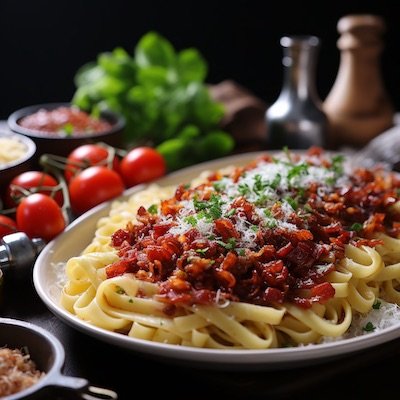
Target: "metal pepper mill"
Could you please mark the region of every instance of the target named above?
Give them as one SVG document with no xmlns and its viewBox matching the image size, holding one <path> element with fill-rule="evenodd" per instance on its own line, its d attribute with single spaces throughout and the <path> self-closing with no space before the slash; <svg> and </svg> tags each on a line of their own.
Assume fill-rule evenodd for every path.
<svg viewBox="0 0 400 400">
<path fill-rule="evenodd" d="M 22 274 L 30 269 L 38 255 L 46 244 L 42 239 L 36 238 L 30 239 L 24 232 L 17 232 L 3 237 L 0 241 L 0 268 L 4 270 L 12 270 L 17 274 L 21 273 Z"/>
</svg>

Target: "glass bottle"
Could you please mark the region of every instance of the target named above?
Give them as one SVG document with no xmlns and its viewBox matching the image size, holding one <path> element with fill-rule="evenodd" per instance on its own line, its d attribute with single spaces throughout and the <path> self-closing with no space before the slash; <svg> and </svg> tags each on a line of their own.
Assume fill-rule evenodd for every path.
<svg viewBox="0 0 400 400">
<path fill-rule="evenodd" d="M 267 149 L 281 149 L 285 146 L 294 149 L 306 149 L 313 145 L 324 147 L 327 145 L 328 129 L 328 123 L 326 115 L 322 110 L 322 103 L 318 96 L 315 83 L 316 62 L 320 41 L 316 36 L 286 36 L 281 38 L 280 43 L 283 49 L 284 80 L 281 92 L 276 102 L 269 107 L 266 112 L 267 134 Z"/>
</svg>

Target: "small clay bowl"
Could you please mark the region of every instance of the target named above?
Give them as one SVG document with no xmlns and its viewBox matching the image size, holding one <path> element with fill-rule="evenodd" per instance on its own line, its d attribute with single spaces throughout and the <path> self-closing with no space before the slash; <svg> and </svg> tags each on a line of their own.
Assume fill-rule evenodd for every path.
<svg viewBox="0 0 400 400">
<path fill-rule="evenodd" d="M 74 135 L 70 135 L 62 136 L 41 131 L 27 128 L 20 125 L 21 119 L 42 110 L 54 110 L 60 107 L 72 107 L 71 103 L 48 103 L 46 104 L 41 104 L 25 107 L 14 112 L 8 117 L 8 126 L 12 131 L 26 136 L 32 139 L 35 143 L 37 147 L 37 154 L 36 161 L 39 161 L 41 155 L 45 153 L 65 157 L 78 146 L 90 143 L 103 142 L 115 147 L 121 147 L 123 143 L 123 131 L 125 127 L 125 118 L 121 115 L 108 110 L 100 113 L 100 118 L 108 122 L 112 126 L 108 129 L 100 132 L 87 132 Z"/>
</svg>

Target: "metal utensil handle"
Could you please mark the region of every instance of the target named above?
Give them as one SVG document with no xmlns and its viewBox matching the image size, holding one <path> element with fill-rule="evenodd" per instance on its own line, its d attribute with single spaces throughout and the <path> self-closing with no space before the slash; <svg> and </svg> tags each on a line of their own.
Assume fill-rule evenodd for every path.
<svg viewBox="0 0 400 400">
<path fill-rule="evenodd" d="M 118 399 L 117 393 L 109 389 L 102 388 L 95 386 L 90 385 L 86 379 L 61 375 L 55 381 L 55 386 L 62 390 L 70 390 L 78 392 L 80 395 L 80 397 L 86 400 L 113 400 Z"/>
<path fill-rule="evenodd" d="M 82 398 L 86 400 L 101 400 L 99 399 L 108 400 L 113 400 L 118 399 L 118 397 L 117 393 L 109 389 L 102 388 L 95 386 L 88 386 L 87 389 L 88 393 L 82 393 Z"/>
</svg>

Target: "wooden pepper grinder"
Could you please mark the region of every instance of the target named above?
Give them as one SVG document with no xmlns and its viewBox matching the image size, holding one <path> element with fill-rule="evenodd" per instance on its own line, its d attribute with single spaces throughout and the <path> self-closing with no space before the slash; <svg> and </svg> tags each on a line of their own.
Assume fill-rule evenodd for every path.
<svg viewBox="0 0 400 400">
<path fill-rule="evenodd" d="M 337 28 L 341 36 L 337 43 L 341 56 L 339 71 L 335 82 L 323 105 L 324 110 L 329 121 L 331 143 L 334 148 L 341 145 L 363 146 L 376 136 L 394 124 L 394 109 L 384 87 L 380 71 L 380 56 L 383 46 L 381 37 L 385 30 L 385 23 L 381 17 L 374 15 L 348 15 L 339 20 Z"/>
</svg>

